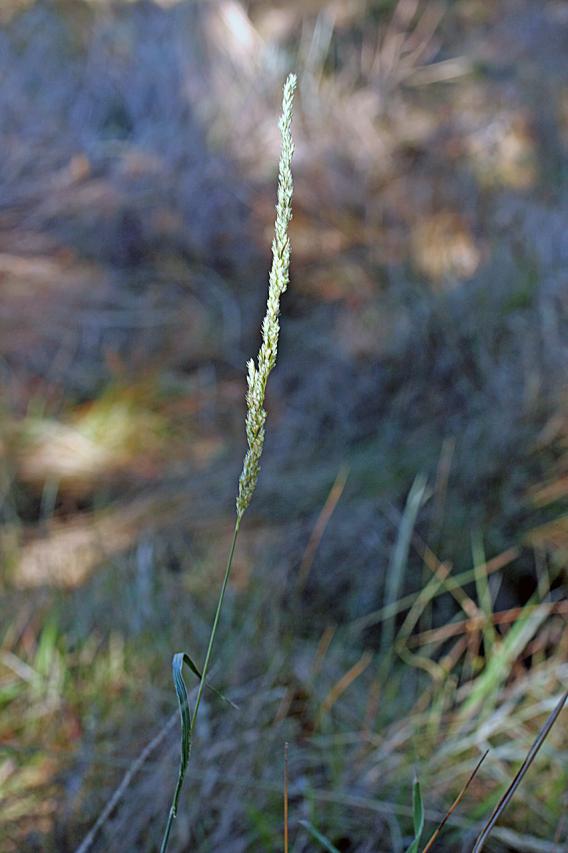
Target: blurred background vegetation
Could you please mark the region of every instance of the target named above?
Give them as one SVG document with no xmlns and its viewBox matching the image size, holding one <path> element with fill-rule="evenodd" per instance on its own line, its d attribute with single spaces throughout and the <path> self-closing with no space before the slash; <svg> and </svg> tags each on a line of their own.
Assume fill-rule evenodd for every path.
<svg viewBox="0 0 568 853">
<path fill-rule="evenodd" d="M 565 583 L 568 546 L 568 5 L 560 0 L 312 0 L 303 2 L 143 0 L 3 0 L 0 12 L 0 493 L 0 728 L 1 852 L 75 850 L 129 768 L 129 783 L 90 846 L 97 851 L 156 850 L 176 775 L 177 726 L 162 728 L 176 707 L 169 672 L 172 652 L 186 650 L 201 660 L 231 532 L 236 483 L 244 448 L 244 363 L 256 349 L 266 287 L 279 140 L 276 123 L 282 79 L 291 68 L 298 73 L 292 284 L 285 298 L 280 361 L 269 390 L 269 429 L 259 489 L 243 529 L 211 680 L 239 706 L 238 712 L 209 696 L 174 841 L 178 851 L 281 850 L 283 743 L 288 740 L 291 850 L 318 849 L 298 820 L 309 820 L 342 851 L 403 851 L 411 835 L 411 791 L 414 769 L 424 784 L 427 826 L 432 831 L 486 748 L 492 751 L 437 849 L 469 850 L 479 823 L 496 802 L 568 677 Z M 560 723 L 487 849 L 543 852 L 568 849 L 566 727 Z M 138 766 L 133 762 L 161 730 L 161 740 Z"/>
</svg>

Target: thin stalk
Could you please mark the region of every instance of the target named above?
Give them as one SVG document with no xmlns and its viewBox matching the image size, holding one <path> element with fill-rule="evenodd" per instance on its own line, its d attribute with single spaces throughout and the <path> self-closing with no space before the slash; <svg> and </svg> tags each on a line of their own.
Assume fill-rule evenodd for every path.
<svg viewBox="0 0 568 853">
<path fill-rule="evenodd" d="M 206 679 L 209 668 L 211 657 L 223 605 L 226 590 L 231 572 L 232 566 L 240 524 L 240 519 L 236 519 L 235 525 L 224 576 L 210 635 L 208 646 L 202 672 L 202 676 L 200 681 L 193 714 L 192 734 L 194 734 L 197 721 L 197 715 L 206 683 Z"/>
<path fill-rule="evenodd" d="M 159 853 L 166 853 L 173 824 L 177 814 L 178 803 L 185 775 L 186 768 L 191 752 L 191 746 L 196 726 L 199 708 L 205 687 L 213 648 L 219 623 L 225 595 L 229 580 L 240 526 L 240 518 L 236 519 L 234 530 L 223 580 L 211 629 L 209 640 L 198 689 L 193 714 L 190 718 L 189 731 L 189 747 L 186 761 L 182 760 L 174 793 Z"/>
</svg>

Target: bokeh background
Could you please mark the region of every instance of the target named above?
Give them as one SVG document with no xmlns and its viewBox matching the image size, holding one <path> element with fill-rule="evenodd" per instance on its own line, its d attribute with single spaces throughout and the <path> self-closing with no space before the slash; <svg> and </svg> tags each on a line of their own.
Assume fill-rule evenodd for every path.
<svg viewBox="0 0 568 853">
<path fill-rule="evenodd" d="M 234 520 L 234 496 L 244 448 L 244 365 L 257 348 L 269 265 L 279 141 L 277 127 L 281 84 L 290 69 L 298 73 L 292 280 L 284 301 L 280 359 L 270 384 L 268 436 L 258 490 L 244 523 L 211 678 L 240 710 L 209 695 L 171 848 L 195 851 L 272 851 L 282 848 L 283 743 L 289 742 L 290 848 L 298 853 L 320 849 L 301 819 L 320 829 L 340 851 L 404 851 L 412 833 L 411 783 L 415 770 L 423 783 L 429 831 L 446 811 L 485 748 L 492 751 L 437 847 L 465 851 L 514 772 L 568 677 L 565 583 L 568 546 L 568 4 L 562 0 L 338 0 L 178 2 L 174 0 L 2 0 L 0 11 L 0 353 L 1 381 L 0 770 L 2 851 L 74 851 L 102 812 L 104 817 L 83 850 L 156 851 L 176 776 L 179 742 L 169 661 L 177 650 L 201 660 Z M 560 722 L 486 849 L 551 852 L 567 848 L 567 728 Z M 102 811 L 126 772 L 128 777 L 112 808 Z"/>
</svg>

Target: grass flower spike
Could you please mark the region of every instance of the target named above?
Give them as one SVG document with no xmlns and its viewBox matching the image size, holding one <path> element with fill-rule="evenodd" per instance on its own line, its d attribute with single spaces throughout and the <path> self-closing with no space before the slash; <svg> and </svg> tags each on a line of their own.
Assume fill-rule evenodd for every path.
<svg viewBox="0 0 568 853">
<path fill-rule="evenodd" d="M 288 226 L 292 216 L 292 206 L 293 182 L 291 168 L 294 147 L 291 132 L 294 93 L 296 86 L 296 75 L 290 75 L 284 87 L 281 119 L 279 125 L 281 134 L 282 146 L 279 168 L 278 195 L 276 210 L 275 233 L 272 245 L 272 265 L 269 278 L 269 287 L 266 312 L 262 326 L 262 343 L 259 351 L 257 364 L 251 359 L 248 364 L 248 380 L 246 430 L 248 446 L 239 483 L 239 489 L 236 504 L 238 525 L 251 500 L 256 486 L 264 442 L 266 414 L 264 403 L 267 380 L 276 362 L 279 334 L 280 299 L 287 287 L 289 280 L 290 246 Z"/>
<path fill-rule="evenodd" d="M 262 326 L 262 342 L 259 350 L 257 364 L 252 360 L 248 363 L 246 433 L 248 445 L 239 482 L 236 504 L 236 517 L 232 541 L 211 629 L 204 663 L 201 672 L 190 656 L 181 652 L 174 655 L 172 667 L 181 720 L 181 752 L 178 778 L 161 845 L 161 853 L 166 853 L 190 756 L 199 710 L 206 684 L 214 644 L 230 574 L 241 520 L 252 498 L 257 482 L 264 442 L 266 414 L 264 403 L 267 380 L 276 362 L 278 348 L 280 299 L 287 287 L 289 279 L 290 245 L 288 227 L 292 214 L 291 204 L 293 189 L 291 165 L 294 148 L 291 133 L 293 99 L 296 86 L 296 75 L 289 75 L 283 90 L 282 112 L 279 124 L 282 142 L 279 170 L 275 228 L 266 312 Z M 200 682 L 192 713 L 190 709 L 189 698 L 182 674 L 184 663 Z"/>
</svg>

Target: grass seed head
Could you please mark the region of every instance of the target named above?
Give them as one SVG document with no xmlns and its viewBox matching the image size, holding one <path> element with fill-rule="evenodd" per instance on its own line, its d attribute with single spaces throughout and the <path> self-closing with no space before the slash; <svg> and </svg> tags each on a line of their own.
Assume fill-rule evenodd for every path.
<svg viewBox="0 0 568 853">
<path fill-rule="evenodd" d="M 296 75 L 290 74 L 283 89 L 282 113 L 279 124 L 282 145 L 279 165 L 278 188 L 274 239 L 272 245 L 272 264 L 269 277 L 269 285 L 266 311 L 262 326 L 262 342 L 259 350 L 257 364 L 252 360 L 248 362 L 246 433 L 248 448 L 244 460 L 236 503 L 238 524 L 249 505 L 255 489 L 260 468 L 260 460 L 264 444 L 266 413 L 264 406 L 265 391 L 268 377 L 276 362 L 278 349 L 280 300 L 289 282 L 290 245 L 288 226 L 292 216 L 292 205 L 293 183 L 291 167 L 294 148 L 291 132 L 294 93 L 296 86 Z"/>
</svg>

